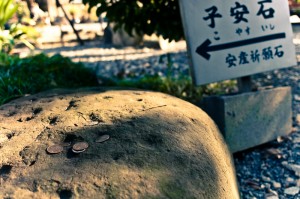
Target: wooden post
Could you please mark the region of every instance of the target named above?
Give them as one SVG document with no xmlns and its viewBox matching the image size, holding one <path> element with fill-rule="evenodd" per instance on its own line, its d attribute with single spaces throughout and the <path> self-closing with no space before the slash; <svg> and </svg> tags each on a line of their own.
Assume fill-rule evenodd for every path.
<svg viewBox="0 0 300 199">
<path fill-rule="evenodd" d="M 245 77 L 241 77 L 237 79 L 238 83 L 238 89 L 240 93 L 249 92 L 253 91 L 252 90 L 251 76 L 243 76 Z"/>
<path fill-rule="evenodd" d="M 59 0 L 56 0 L 56 6 L 61 8 L 65 16 L 72 28 L 76 36 L 78 41 L 80 44 L 80 45 L 84 45 L 84 43 L 82 39 L 80 37 L 77 30 L 75 29 L 74 25 L 69 18 L 63 7 L 60 3 Z"/>
</svg>

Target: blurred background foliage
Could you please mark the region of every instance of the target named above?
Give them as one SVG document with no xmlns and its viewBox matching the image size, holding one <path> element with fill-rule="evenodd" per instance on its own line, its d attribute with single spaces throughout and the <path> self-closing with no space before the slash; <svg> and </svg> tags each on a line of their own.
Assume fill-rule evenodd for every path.
<svg viewBox="0 0 300 199">
<path fill-rule="evenodd" d="M 173 64 L 170 54 L 162 55 L 168 57 L 167 66 L 168 70 L 165 75 L 141 75 L 137 77 L 128 78 L 116 77 L 105 78 L 100 76 L 96 77 L 96 72 L 87 68 L 81 63 L 74 63 L 70 59 L 57 54 L 50 57 L 43 54 L 34 55 L 24 58 L 20 58 L 11 54 L 15 46 L 21 43 L 32 49 L 34 48 L 29 41 L 39 36 L 30 24 L 32 23 L 30 18 L 28 9 L 21 3 L 19 7 L 13 0 L 0 0 L 0 105 L 18 97 L 54 88 L 74 88 L 88 86 L 108 86 L 129 87 L 162 92 L 175 96 L 194 103 L 198 103 L 203 96 L 207 95 L 231 93 L 236 91 L 236 81 L 230 80 L 198 87 L 194 86 L 191 76 L 184 74 L 175 77 L 172 73 Z M 115 28 L 123 28 L 132 34 L 133 30 L 141 35 L 145 34 L 149 35 L 156 34 L 170 40 L 179 40 L 183 38 L 183 30 L 181 22 L 178 0 L 140 0 L 126 1 L 104 0 L 83 0 L 83 2 L 89 4 L 89 9 L 97 10 L 98 16 L 106 14 L 106 18 L 111 22 L 116 24 Z M 72 10 L 70 6 L 71 12 L 76 16 L 76 9 Z M 11 20 L 14 15 L 16 17 Z M 28 26 L 20 24 L 28 24 Z"/>
<path fill-rule="evenodd" d="M 18 21 L 13 23 L 8 23 L 11 18 L 16 14 L 17 14 L 19 9 L 19 5 L 12 0 L 1 0 L 0 3 L 0 52 L 5 53 L 10 53 L 17 44 L 22 44 L 26 46 L 32 50 L 34 49 L 34 46 L 28 40 L 30 35 L 33 37 L 38 36 L 33 33 L 37 32 L 31 27 L 27 27 L 23 25 L 21 25 Z"/>
<path fill-rule="evenodd" d="M 151 35 L 154 33 L 166 39 L 178 41 L 184 37 L 179 7 L 178 0 L 132 0 L 128 1 L 104 0 L 83 0 L 83 2 L 89 5 L 91 10 L 92 7 L 97 7 L 97 13 L 99 17 L 101 13 L 106 13 L 106 18 L 111 22 L 116 23 L 115 29 L 124 27 L 124 29 L 130 34 L 134 32 L 134 31 L 140 35 L 144 34 Z"/>
<path fill-rule="evenodd" d="M 186 75 L 182 75 L 175 78 L 170 72 L 166 76 L 152 75 L 153 76 L 147 75 L 134 78 L 111 78 L 97 77 L 95 71 L 87 68 L 81 63 L 73 63 L 70 59 L 57 54 L 51 57 L 41 54 L 25 58 L 21 58 L 3 53 L 0 53 L 0 105 L 10 101 L 10 100 L 30 94 L 34 94 L 43 91 L 54 88 L 73 88 L 93 86 L 108 86 L 127 87 L 163 92 L 180 98 L 196 104 L 200 101 L 203 96 L 207 95 L 231 93 L 236 91 L 236 81 L 230 80 L 198 87 L 194 86 L 191 77 Z M 169 70 L 172 66 L 171 64 Z"/>
<path fill-rule="evenodd" d="M 87 69 L 82 63 L 73 63 L 70 59 L 57 54 L 51 57 L 41 54 L 25 58 L 20 58 L 6 54 L 0 52 L 0 105 L 13 99 L 29 94 L 34 94 L 38 92 L 54 88 L 74 88 L 88 86 L 97 86 L 98 84 L 97 78 L 93 70 Z"/>
</svg>

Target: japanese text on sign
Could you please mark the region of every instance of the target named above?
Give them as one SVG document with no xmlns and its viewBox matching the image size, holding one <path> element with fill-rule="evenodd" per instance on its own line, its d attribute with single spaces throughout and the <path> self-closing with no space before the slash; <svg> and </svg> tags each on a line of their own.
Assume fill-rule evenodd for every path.
<svg viewBox="0 0 300 199">
<path fill-rule="evenodd" d="M 180 0 L 181 12 L 185 29 L 186 37 L 192 59 L 194 76 L 196 84 L 203 84 L 221 80 L 239 77 L 265 71 L 292 66 L 296 64 L 295 51 L 292 41 L 292 32 L 289 17 L 288 3 L 284 0 L 258 0 L 250 1 L 242 0 L 238 1 L 234 0 L 227 0 L 226 2 L 218 0 L 211 1 L 199 0 L 194 0 L 188 1 Z"/>
</svg>

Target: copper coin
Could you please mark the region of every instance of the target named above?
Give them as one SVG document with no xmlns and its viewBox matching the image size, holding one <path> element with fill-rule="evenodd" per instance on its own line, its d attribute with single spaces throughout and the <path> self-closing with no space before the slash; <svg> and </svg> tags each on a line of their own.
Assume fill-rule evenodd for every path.
<svg viewBox="0 0 300 199">
<path fill-rule="evenodd" d="M 63 150 L 63 146 L 62 146 L 58 144 L 54 144 L 56 145 L 52 145 L 47 148 L 46 151 L 51 154 L 57 154 L 62 152 Z"/>
<path fill-rule="evenodd" d="M 87 149 L 79 150 L 78 151 L 73 149 L 72 148 L 72 152 L 75 153 L 81 153 L 85 151 Z"/>
<path fill-rule="evenodd" d="M 109 138 L 110 140 L 110 136 L 108 135 L 104 135 L 100 136 L 99 138 L 97 138 L 95 142 L 99 143 L 107 141 Z"/>
<path fill-rule="evenodd" d="M 79 152 L 84 150 L 88 148 L 89 146 L 87 142 L 77 142 L 79 143 L 75 143 L 72 148 L 73 153 L 74 151 L 78 151 Z"/>
</svg>

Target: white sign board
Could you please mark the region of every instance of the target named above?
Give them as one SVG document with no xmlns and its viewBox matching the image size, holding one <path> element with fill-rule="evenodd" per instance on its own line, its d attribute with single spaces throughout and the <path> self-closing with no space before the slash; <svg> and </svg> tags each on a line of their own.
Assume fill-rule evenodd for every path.
<svg viewBox="0 0 300 199">
<path fill-rule="evenodd" d="M 240 77 L 257 73 L 296 65 L 295 47 L 292 41 L 293 35 L 291 25 L 289 21 L 289 9 L 287 0 L 208 0 L 179 0 L 181 12 L 187 43 L 191 58 L 193 69 L 195 84 L 198 85 L 234 78 Z"/>
</svg>

